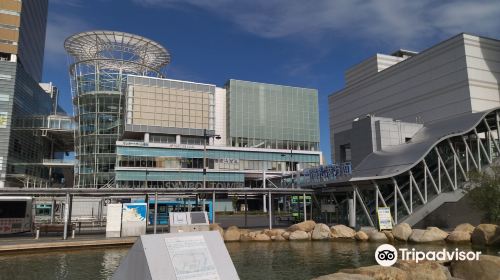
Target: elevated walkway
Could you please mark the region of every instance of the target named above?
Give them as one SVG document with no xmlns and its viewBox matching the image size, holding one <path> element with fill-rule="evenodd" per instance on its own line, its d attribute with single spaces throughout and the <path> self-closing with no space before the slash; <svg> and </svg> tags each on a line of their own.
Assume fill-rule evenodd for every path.
<svg viewBox="0 0 500 280">
<path fill-rule="evenodd" d="M 417 132 L 410 142 L 390 147 L 381 151 L 371 153 L 359 164 L 354 168 L 350 179 L 319 183 L 316 188 L 319 194 L 342 192 L 354 200 L 354 207 L 356 215 L 356 225 L 362 226 L 366 225 L 373 226 L 377 225 L 377 207 L 391 207 L 391 213 L 395 223 L 404 222 L 414 225 L 445 203 L 459 201 L 464 195 L 463 189 L 464 185 L 469 183 L 469 173 L 473 171 L 483 172 L 491 166 L 500 155 L 500 108 L 495 108 L 487 111 L 462 115 L 425 126 Z"/>
</svg>

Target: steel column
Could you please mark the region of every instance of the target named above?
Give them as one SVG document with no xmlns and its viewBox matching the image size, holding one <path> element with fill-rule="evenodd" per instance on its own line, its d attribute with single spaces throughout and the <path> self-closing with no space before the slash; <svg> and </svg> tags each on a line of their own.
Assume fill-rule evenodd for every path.
<svg viewBox="0 0 500 280">
<path fill-rule="evenodd" d="M 153 229 L 154 229 L 153 233 L 156 234 L 157 232 L 157 219 L 158 203 L 158 194 L 159 193 L 155 192 L 155 196 L 154 213 L 154 225 Z M 148 209 L 149 211 L 149 206 Z"/>
</svg>

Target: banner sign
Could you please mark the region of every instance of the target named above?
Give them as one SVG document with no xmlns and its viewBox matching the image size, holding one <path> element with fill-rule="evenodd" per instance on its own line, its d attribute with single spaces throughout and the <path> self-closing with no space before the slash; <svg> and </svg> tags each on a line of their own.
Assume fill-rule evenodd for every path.
<svg viewBox="0 0 500 280">
<path fill-rule="evenodd" d="M 392 218 L 391 214 L 390 209 L 389 207 L 381 207 L 377 208 L 377 211 L 379 223 L 379 230 L 387 230 L 385 229 L 391 230 L 393 227 L 392 222 Z"/>
</svg>

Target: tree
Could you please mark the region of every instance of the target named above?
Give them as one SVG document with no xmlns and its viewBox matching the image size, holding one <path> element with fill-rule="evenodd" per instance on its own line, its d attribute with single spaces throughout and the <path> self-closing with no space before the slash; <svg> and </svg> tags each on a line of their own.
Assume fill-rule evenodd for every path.
<svg viewBox="0 0 500 280">
<path fill-rule="evenodd" d="M 485 212 L 488 222 L 495 223 L 500 222 L 500 166 L 491 166 L 491 168 L 482 172 L 473 172 L 469 174 L 471 183 L 465 185 L 464 189 L 474 203 L 477 208 Z"/>
</svg>

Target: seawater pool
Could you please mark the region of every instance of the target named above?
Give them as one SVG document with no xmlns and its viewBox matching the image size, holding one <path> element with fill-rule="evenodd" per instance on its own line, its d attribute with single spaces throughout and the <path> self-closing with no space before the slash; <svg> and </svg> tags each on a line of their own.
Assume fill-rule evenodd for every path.
<svg viewBox="0 0 500 280">
<path fill-rule="evenodd" d="M 379 244 L 364 242 L 307 242 L 243 242 L 225 243 L 241 279 L 248 280 L 275 279 L 279 280 L 308 279 L 322 275 L 333 273 L 343 268 L 351 268 L 375 264 L 374 253 Z M 121 259 L 127 254 L 129 247 L 124 248 L 110 248 L 88 249 L 50 252 L 0 255 L 0 280 L 26 279 L 109 279 L 119 264 Z M 446 249 L 451 250 L 458 248 L 462 250 L 479 250 L 486 254 L 499 255 L 500 248 L 473 248 L 469 245 L 454 246 L 450 245 L 426 244 L 427 245 L 400 244 L 395 247 L 407 247 L 425 251 Z"/>
</svg>

